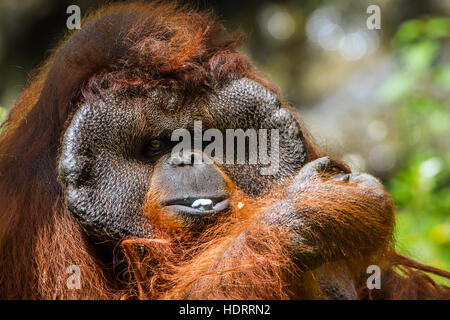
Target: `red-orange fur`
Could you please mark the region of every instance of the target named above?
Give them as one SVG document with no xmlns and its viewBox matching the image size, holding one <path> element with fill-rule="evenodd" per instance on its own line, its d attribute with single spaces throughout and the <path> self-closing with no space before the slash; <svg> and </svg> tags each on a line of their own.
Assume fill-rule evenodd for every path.
<svg viewBox="0 0 450 320">
<path fill-rule="evenodd" d="M 94 26 L 90 36 L 77 37 L 83 30 L 66 39 L 42 67 L 18 100 L 2 128 L 0 142 L 0 298 L 15 299 L 92 299 L 145 298 L 283 298 L 312 297 L 297 287 L 304 270 L 294 265 L 287 252 L 291 245 L 284 231 L 274 227 L 253 224 L 254 219 L 270 199 L 263 203 L 235 194 L 237 200 L 245 204 L 241 212 L 235 211 L 222 226 L 207 233 L 194 243 L 193 249 L 185 250 L 187 244 L 192 244 L 189 234 L 164 230 L 153 239 L 133 239 L 122 243 L 137 283 L 119 281 L 111 266 L 104 265 L 96 247 L 88 239 L 63 204 L 63 190 L 57 178 L 56 166 L 61 136 L 77 104 L 84 99 L 94 99 L 98 84 L 103 82 L 108 89 L 118 91 L 136 87 L 172 87 L 192 91 L 210 89 L 223 82 L 230 73 L 251 78 L 275 90 L 259 76 L 236 49 L 240 37 L 227 35 L 212 13 L 198 11 L 172 3 L 138 3 L 110 5 L 85 19 L 83 29 Z M 385 213 L 386 221 L 377 221 L 358 209 L 361 203 L 377 211 L 377 203 L 366 204 L 367 200 L 357 188 L 324 184 L 320 194 L 304 194 L 297 205 L 316 227 L 324 226 L 322 232 L 305 236 L 316 239 L 326 262 L 340 254 L 351 263 L 355 274 L 365 267 L 366 260 L 372 259 L 382 265 L 389 278 L 388 286 L 377 293 L 376 297 L 361 284 L 360 298 L 448 298 L 448 289 L 438 286 L 415 268 L 450 276 L 443 271 L 432 270 L 392 253 L 390 238 L 392 231 L 391 211 Z M 68 290 L 66 268 L 71 265 L 81 266 L 82 290 Z M 235 253 L 230 246 L 245 229 L 252 246 L 240 244 Z M 143 259 L 135 250 L 137 242 L 157 250 Z M 117 19 L 108 15 L 125 12 L 140 13 L 124 19 Z M 309 160 L 315 159 L 319 154 L 308 139 Z M 346 231 L 354 231 L 360 242 L 357 247 Z M 378 248 L 376 257 L 368 254 L 374 244 Z M 403 276 L 393 271 L 396 266 L 406 270 Z M 148 260 L 156 258 L 149 269 L 144 268 Z M 226 291 L 220 286 L 226 280 L 230 285 Z"/>
<path fill-rule="evenodd" d="M 299 283 L 300 269 L 296 268 L 289 254 L 290 245 L 287 233 L 281 228 L 258 222 L 259 213 L 268 202 L 264 200 L 252 200 L 237 190 L 231 199 L 233 209 L 231 213 L 217 222 L 214 226 L 201 232 L 184 230 L 165 223 L 155 225 L 155 239 L 134 239 L 126 240 L 121 244 L 125 249 L 133 271 L 137 274 L 139 296 L 153 299 L 286 299 L 294 296 L 293 284 Z M 166 215 L 164 211 L 155 212 L 153 204 L 144 211 L 152 210 L 148 214 L 153 216 L 157 214 Z M 145 246 L 147 253 L 140 257 L 137 253 L 139 246 Z"/>
</svg>

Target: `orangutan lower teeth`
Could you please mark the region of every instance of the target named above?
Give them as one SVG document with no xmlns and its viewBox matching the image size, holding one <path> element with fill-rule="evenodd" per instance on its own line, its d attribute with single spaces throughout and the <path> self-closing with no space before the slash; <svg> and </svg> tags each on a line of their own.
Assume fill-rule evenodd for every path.
<svg viewBox="0 0 450 320">
<path fill-rule="evenodd" d="M 213 209 L 213 201 L 210 199 L 198 199 L 194 201 L 191 206 L 192 208 L 204 211 Z"/>
</svg>

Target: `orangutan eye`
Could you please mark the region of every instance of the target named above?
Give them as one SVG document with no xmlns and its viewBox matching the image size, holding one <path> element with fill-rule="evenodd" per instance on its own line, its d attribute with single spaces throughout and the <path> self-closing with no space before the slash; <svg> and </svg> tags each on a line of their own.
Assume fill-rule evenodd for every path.
<svg viewBox="0 0 450 320">
<path fill-rule="evenodd" d="M 161 149 L 162 149 L 163 145 L 163 141 L 159 139 L 154 139 L 150 141 L 147 147 L 148 150 L 151 151 L 157 151 Z"/>
<path fill-rule="evenodd" d="M 155 138 L 148 141 L 145 145 L 143 151 L 143 156 L 148 159 L 158 157 L 170 149 L 171 144 L 170 141 L 163 139 L 159 138 Z"/>
</svg>

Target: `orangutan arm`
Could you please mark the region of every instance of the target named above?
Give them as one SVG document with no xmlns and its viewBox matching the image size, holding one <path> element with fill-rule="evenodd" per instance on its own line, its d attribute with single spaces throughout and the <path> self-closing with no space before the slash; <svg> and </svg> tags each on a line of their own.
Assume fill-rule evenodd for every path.
<svg viewBox="0 0 450 320">
<path fill-rule="evenodd" d="M 332 166 L 329 157 L 323 157 L 313 161 L 305 165 L 278 196 L 280 200 L 275 202 L 261 214 L 261 218 L 275 224 L 282 225 L 289 229 L 294 246 L 296 261 L 305 267 L 309 269 L 318 267 L 325 263 L 343 259 L 362 259 L 381 248 L 387 247 L 391 239 L 394 219 L 392 202 L 390 197 L 380 182 L 370 175 L 356 173 L 333 175 L 327 174 Z"/>
</svg>

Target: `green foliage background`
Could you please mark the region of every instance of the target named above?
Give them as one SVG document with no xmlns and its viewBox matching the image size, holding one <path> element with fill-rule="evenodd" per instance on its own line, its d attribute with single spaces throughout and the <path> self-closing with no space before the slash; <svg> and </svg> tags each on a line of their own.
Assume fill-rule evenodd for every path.
<svg viewBox="0 0 450 320">
<path fill-rule="evenodd" d="M 448 98 L 450 89 L 450 64 L 439 63 L 437 56 L 440 50 L 441 43 L 450 37 L 450 18 L 429 18 L 407 21 L 400 26 L 392 41 L 392 49 L 397 55 L 402 68 L 388 80 L 380 90 L 380 98 L 385 101 L 394 120 L 400 127 L 399 131 L 405 144 L 407 157 L 403 159 L 401 169 L 387 181 L 387 185 L 395 201 L 397 213 L 397 222 L 396 235 L 398 250 L 408 255 L 420 257 L 422 261 L 444 269 L 450 270 L 450 115 L 450 102 Z"/>
</svg>

